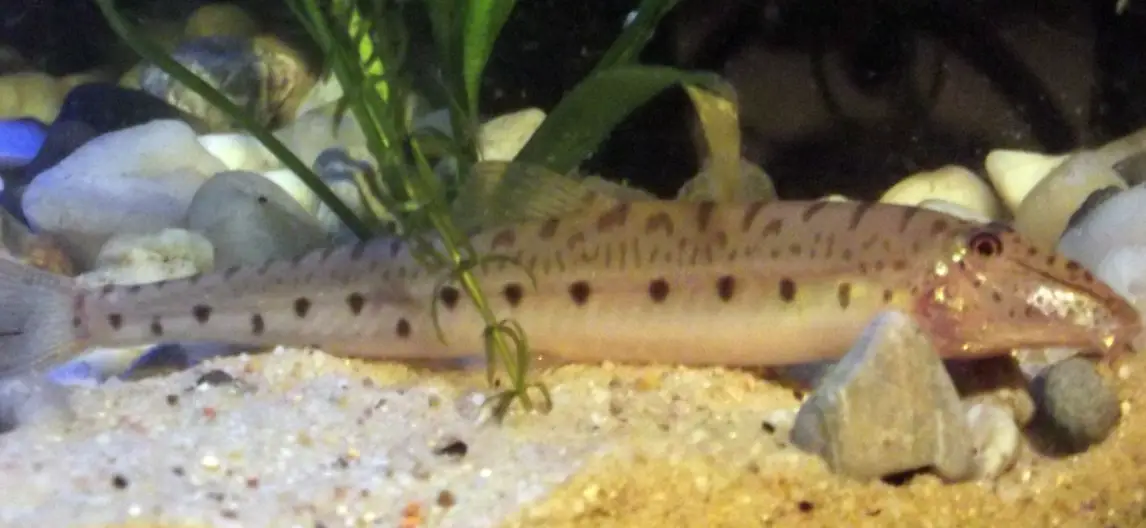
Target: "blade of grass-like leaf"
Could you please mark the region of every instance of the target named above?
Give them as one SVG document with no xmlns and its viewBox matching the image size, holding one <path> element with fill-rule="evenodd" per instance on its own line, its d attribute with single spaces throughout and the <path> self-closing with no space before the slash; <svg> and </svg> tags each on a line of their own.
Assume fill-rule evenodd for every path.
<svg viewBox="0 0 1146 528">
<path fill-rule="evenodd" d="M 462 74 L 464 82 L 467 105 L 467 118 L 476 119 L 482 74 L 494 45 L 501 30 L 513 9 L 516 0 L 470 0 L 467 5 L 464 30 Z"/>
<path fill-rule="evenodd" d="M 590 75 L 608 68 L 633 63 L 644 47 L 651 38 L 662 18 L 674 8 L 682 0 L 643 0 L 636 11 L 635 18 L 623 31 L 597 63 Z"/>
<path fill-rule="evenodd" d="M 687 86 L 685 88 L 697 112 L 707 151 L 698 153 L 709 158 L 710 189 L 711 197 L 720 202 L 735 202 L 741 187 L 741 138 L 736 97 L 733 88 L 726 82 L 718 85 L 709 87 Z"/>
<path fill-rule="evenodd" d="M 632 65 L 616 67 L 601 71 L 580 82 L 556 106 L 515 159 L 522 162 L 540 164 L 558 173 L 567 173 L 575 168 L 596 149 L 609 133 L 633 111 L 665 88 L 679 83 L 709 86 L 720 82 L 720 78 L 714 74 L 684 71 L 668 67 Z"/>
</svg>

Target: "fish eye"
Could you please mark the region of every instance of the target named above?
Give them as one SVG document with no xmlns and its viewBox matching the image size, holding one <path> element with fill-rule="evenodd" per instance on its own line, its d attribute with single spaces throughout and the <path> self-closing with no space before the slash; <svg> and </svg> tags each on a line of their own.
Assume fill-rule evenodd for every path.
<svg viewBox="0 0 1146 528">
<path fill-rule="evenodd" d="M 1001 253 L 1003 249 L 1003 244 L 1000 238 L 994 233 L 986 231 L 981 231 L 972 235 L 968 242 L 968 248 L 976 254 L 983 257 L 992 257 Z"/>
</svg>

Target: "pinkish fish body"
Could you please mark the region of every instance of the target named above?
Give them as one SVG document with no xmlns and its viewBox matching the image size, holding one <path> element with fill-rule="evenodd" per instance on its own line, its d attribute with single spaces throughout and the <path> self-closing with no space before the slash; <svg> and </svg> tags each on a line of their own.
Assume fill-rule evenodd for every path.
<svg viewBox="0 0 1146 528">
<path fill-rule="evenodd" d="M 513 256 L 523 267 L 496 261 L 477 269 L 477 276 L 498 317 L 518 320 L 535 352 L 566 360 L 741 365 L 783 365 L 840 357 L 879 311 L 898 310 L 914 317 L 945 357 L 978 357 L 1005 353 L 1016 347 L 1075 346 L 1106 354 L 1126 347 L 1141 327 L 1137 311 L 1075 262 L 1036 249 L 1006 227 L 975 224 L 925 209 L 859 202 L 787 202 L 727 204 L 649 201 L 613 204 L 593 211 L 490 230 L 472 239 L 478 252 Z M 0 375 L 64 360 L 86 347 L 137 345 L 156 342 L 211 341 L 256 345 L 317 345 L 334 354 L 383 359 L 446 359 L 481 355 L 483 322 L 461 289 L 422 269 L 399 241 L 377 240 L 312 253 L 300 258 L 148 285 L 81 289 L 69 279 L 4 260 L 0 264 Z M 430 315 L 435 298 L 444 342 L 440 340 Z"/>
</svg>

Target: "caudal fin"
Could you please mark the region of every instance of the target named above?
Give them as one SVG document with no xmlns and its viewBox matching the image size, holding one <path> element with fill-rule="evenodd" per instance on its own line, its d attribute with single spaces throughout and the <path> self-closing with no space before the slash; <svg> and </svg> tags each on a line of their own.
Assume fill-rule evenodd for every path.
<svg viewBox="0 0 1146 528">
<path fill-rule="evenodd" d="M 70 278 L 25 265 L 5 257 L 0 257 L 0 379 L 18 375 L 48 366 L 74 350 L 75 338 L 72 321 L 75 284 Z"/>
</svg>

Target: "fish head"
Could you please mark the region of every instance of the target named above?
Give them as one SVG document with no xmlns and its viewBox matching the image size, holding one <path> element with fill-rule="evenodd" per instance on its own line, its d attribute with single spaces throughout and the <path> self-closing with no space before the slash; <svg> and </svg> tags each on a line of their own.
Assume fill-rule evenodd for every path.
<svg viewBox="0 0 1146 528">
<path fill-rule="evenodd" d="M 1002 353 L 1018 348 L 1069 347 L 1113 357 L 1132 348 L 1131 344 L 1142 330 L 1141 316 L 1132 304 L 1078 263 L 1055 252 L 1040 249 L 1014 230 L 1001 224 L 968 224 L 956 227 L 940 258 L 936 259 L 928 281 L 917 300 L 918 315 L 943 352 L 948 356 L 971 357 Z"/>
</svg>

